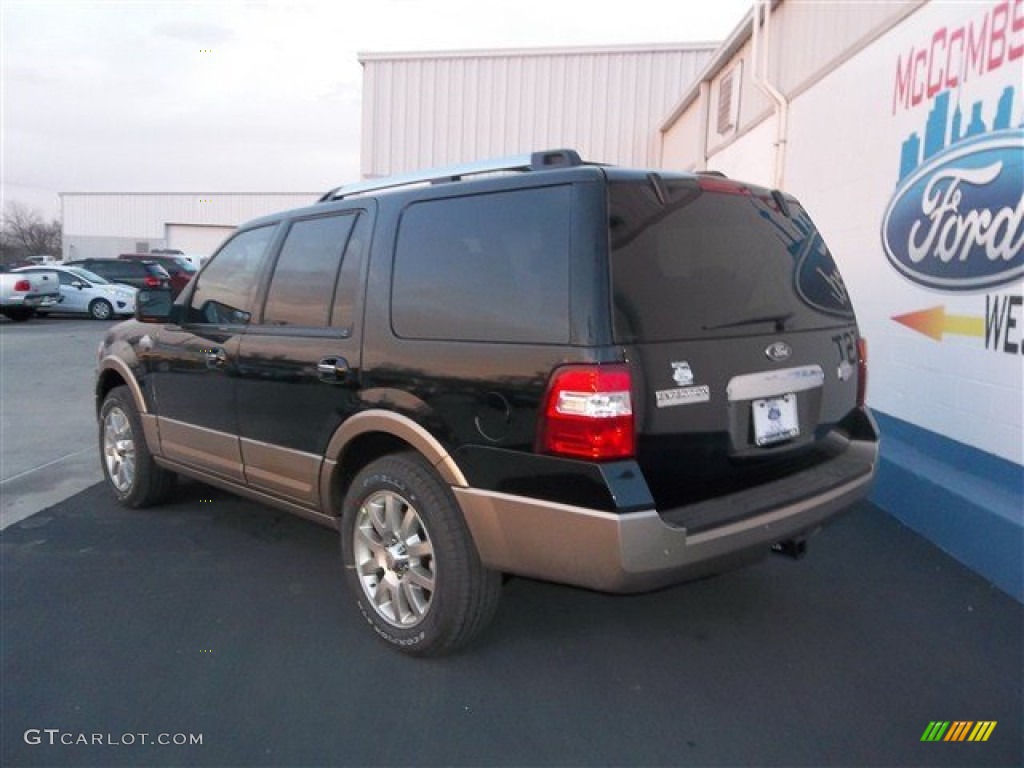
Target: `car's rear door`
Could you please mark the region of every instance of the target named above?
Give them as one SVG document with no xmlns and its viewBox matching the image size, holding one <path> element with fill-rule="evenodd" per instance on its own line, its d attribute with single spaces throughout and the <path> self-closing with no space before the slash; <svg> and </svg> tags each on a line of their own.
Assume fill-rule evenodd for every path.
<svg viewBox="0 0 1024 768">
<path fill-rule="evenodd" d="M 363 269 L 372 225 L 372 200 L 354 206 L 314 212 L 289 221 L 265 293 L 260 321 L 250 325 L 241 341 L 237 370 L 237 406 L 240 447 L 248 485 L 316 508 L 319 504 L 319 473 L 328 442 L 339 426 L 358 406 L 356 395 L 361 373 L 362 301 Z"/>
</svg>

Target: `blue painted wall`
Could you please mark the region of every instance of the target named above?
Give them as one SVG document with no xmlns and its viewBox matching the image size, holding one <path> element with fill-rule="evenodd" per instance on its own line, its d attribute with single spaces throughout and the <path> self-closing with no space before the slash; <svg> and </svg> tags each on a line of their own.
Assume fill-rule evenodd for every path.
<svg viewBox="0 0 1024 768">
<path fill-rule="evenodd" d="M 926 430 L 886 414 L 874 411 L 882 433 L 882 456 L 872 501 L 910 527 L 1020 601 L 1024 603 L 1024 467 Z"/>
</svg>

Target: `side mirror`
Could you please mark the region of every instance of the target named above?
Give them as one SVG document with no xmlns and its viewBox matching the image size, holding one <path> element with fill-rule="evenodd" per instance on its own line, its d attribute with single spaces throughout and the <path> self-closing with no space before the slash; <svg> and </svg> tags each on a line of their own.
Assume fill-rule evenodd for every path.
<svg viewBox="0 0 1024 768">
<path fill-rule="evenodd" d="M 87 285 L 83 282 L 79 281 L 75 281 L 71 283 L 71 286 L 80 290 L 84 289 Z"/>
<path fill-rule="evenodd" d="M 144 323 L 166 323 L 172 319 L 173 305 L 170 289 L 148 289 L 139 291 L 136 296 L 135 319 Z"/>
</svg>

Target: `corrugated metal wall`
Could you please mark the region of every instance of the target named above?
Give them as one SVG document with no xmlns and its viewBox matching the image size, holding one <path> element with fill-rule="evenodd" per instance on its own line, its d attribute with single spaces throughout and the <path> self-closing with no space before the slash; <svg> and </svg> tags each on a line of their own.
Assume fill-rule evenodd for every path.
<svg viewBox="0 0 1024 768">
<path fill-rule="evenodd" d="M 860 44 L 886 30 L 912 10 L 920 6 L 923 0 L 887 0 L 883 2 L 783 2 L 776 9 L 772 19 L 768 76 L 784 93 L 792 94 L 823 76 L 824 72 L 841 62 L 843 54 L 858 49 Z M 889 72 L 879 73 L 888 76 Z"/>
<path fill-rule="evenodd" d="M 557 147 L 575 147 L 586 159 L 640 166 L 655 166 L 659 158 L 658 124 L 711 57 L 713 46 L 659 46 L 519 51 L 479 51 L 427 54 L 361 54 L 360 60 L 364 67 L 361 170 L 364 178 L 490 157 Z"/>
<path fill-rule="evenodd" d="M 63 193 L 61 197 L 64 236 L 101 236 L 149 239 L 165 238 L 165 225 L 179 223 L 201 225 L 236 226 L 250 219 L 291 208 L 300 207 L 316 201 L 321 193 L 247 193 L 243 194 L 163 193 Z"/>
<path fill-rule="evenodd" d="M 767 56 L 767 79 L 789 98 L 794 97 L 821 79 L 836 67 L 922 4 L 923 0 L 888 0 L 884 2 L 781 2 L 775 6 L 771 18 L 769 38 L 761 40 L 762 56 Z M 712 119 L 707 121 L 707 151 L 709 157 L 724 149 L 772 115 L 773 103 L 753 82 L 752 46 L 748 31 L 746 39 L 727 60 L 716 62 L 708 91 Z M 692 102 L 663 135 L 664 161 L 669 167 L 697 167 L 701 162 L 696 156 L 697 146 L 689 138 L 698 111 L 709 107 L 698 98 Z M 718 135 L 713 117 L 721 79 L 737 62 L 742 62 L 738 123 L 736 130 L 726 135 Z M 680 92 L 681 97 L 698 85 L 693 83 Z"/>
</svg>

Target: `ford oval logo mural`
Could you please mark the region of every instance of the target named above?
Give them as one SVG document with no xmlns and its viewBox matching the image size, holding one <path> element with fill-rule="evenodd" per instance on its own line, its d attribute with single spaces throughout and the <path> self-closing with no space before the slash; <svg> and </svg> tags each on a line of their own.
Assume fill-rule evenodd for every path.
<svg viewBox="0 0 1024 768">
<path fill-rule="evenodd" d="M 945 291 L 964 291 L 986 289 L 1014 281 L 1024 276 L 1024 129 L 1010 129 L 996 132 L 958 143 L 935 155 L 912 173 L 897 190 L 885 213 L 882 228 L 883 247 L 891 264 L 906 277 L 922 286 Z"/>
</svg>

